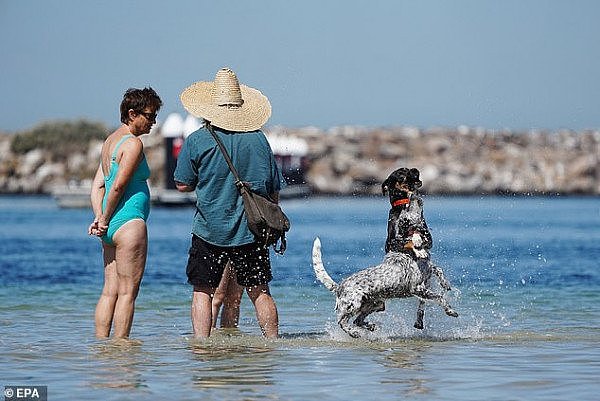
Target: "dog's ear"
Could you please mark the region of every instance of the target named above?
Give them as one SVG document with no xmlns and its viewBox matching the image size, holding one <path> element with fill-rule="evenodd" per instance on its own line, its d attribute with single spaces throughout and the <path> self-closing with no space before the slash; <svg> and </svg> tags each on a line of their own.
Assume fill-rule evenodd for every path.
<svg viewBox="0 0 600 401">
<path fill-rule="evenodd" d="M 389 187 L 391 180 L 389 177 L 382 183 L 382 194 L 385 195 L 388 193 Z"/>
<path fill-rule="evenodd" d="M 422 183 L 420 179 L 420 174 L 419 170 L 415 168 L 411 168 L 409 171 L 408 175 L 410 183 L 413 188 L 418 188 L 422 186 Z"/>
</svg>

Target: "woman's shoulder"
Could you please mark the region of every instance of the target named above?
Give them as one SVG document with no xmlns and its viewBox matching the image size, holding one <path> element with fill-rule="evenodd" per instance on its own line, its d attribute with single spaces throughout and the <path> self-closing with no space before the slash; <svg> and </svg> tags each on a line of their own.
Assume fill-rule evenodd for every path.
<svg viewBox="0 0 600 401">
<path fill-rule="evenodd" d="M 143 144 L 142 140 L 138 137 L 134 136 L 130 136 L 126 138 L 126 135 L 122 137 L 124 138 L 124 139 L 119 149 L 125 152 L 139 153 L 143 152 Z"/>
<path fill-rule="evenodd" d="M 113 148 L 124 136 L 129 134 L 127 127 L 121 126 L 107 136 L 104 142 L 103 146 L 107 148 Z"/>
<path fill-rule="evenodd" d="M 117 140 L 117 141 L 122 137 L 125 135 L 129 134 L 129 130 L 127 126 L 123 124 L 123 125 L 120 126 L 107 137 L 106 142 Z"/>
<path fill-rule="evenodd" d="M 128 132 L 124 132 L 117 130 L 107 138 L 103 147 L 103 155 L 110 157 L 116 157 L 118 161 L 124 153 L 133 156 L 138 156 L 143 153 L 143 143 L 140 138 L 130 134 Z"/>
</svg>

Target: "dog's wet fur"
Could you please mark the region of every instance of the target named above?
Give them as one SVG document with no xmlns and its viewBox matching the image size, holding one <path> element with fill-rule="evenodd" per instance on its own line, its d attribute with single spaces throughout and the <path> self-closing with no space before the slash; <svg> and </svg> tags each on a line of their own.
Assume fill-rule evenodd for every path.
<svg viewBox="0 0 600 401">
<path fill-rule="evenodd" d="M 313 245 L 312 256 L 313 266 L 316 276 L 328 289 L 336 294 L 336 308 L 338 323 L 342 329 L 352 337 L 357 338 L 375 329 L 375 325 L 364 320 L 372 313 L 385 310 L 385 300 L 393 298 L 406 298 L 414 296 L 419 299 L 415 328 L 422 329 L 425 301 L 431 301 L 440 305 L 448 316 L 459 316 L 448 303 L 442 294 L 434 292 L 430 287 L 430 280 L 432 273 L 436 275 L 442 288 L 448 292 L 451 288 L 444 275 L 442 269 L 431 262 L 428 251 L 431 246 L 431 237 L 423 216 L 421 199 L 415 194 L 407 201 L 401 202 L 400 184 L 407 182 L 412 191 L 421 186 L 418 169 L 403 169 L 395 170 L 382 185 L 383 192 L 389 194 L 392 206 L 388 223 L 388 236 L 386 240 L 386 254 L 381 264 L 360 271 L 344 279 L 338 284 L 326 272 L 322 260 L 320 239 L 316 238 Z M 413 236 L 416 232 L 422 239 L 417 245 L 413 244 Z"/>
</svg>

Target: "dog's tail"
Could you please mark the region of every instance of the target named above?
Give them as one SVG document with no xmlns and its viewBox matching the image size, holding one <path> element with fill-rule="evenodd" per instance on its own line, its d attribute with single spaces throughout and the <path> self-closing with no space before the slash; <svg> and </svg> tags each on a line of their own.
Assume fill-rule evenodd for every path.
<svg viewBox="0 0 600 401">
<path fill-rule="evenodd" d="M 337 288 L 337 284 L 329 275 L 326 271 L 323 264 L 321 256 L 321 243 L 319 238 L 317 237 L 314 241 L 313 245 L 312 256 L 313 267 L 317 278 L 328 290 L 333 291 Z"/>
</svg>

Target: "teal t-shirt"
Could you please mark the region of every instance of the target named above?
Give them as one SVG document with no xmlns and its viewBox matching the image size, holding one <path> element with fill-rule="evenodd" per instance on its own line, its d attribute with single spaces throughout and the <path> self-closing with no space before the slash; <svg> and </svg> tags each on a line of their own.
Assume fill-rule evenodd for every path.
<svg viewBox="0 0 600 401">
<path fill-rule="evenodd" d="M 174 177 L 175 181 L 194 187 L 197 197 L 196 209 L 191 232 L 210 244 L 221 246 L 238 246 L 254 242 L 254 237 L 248 228 L 244 212 L 242 199 L 235 185 L 235 180 L 215 140 L 207 129 L 203 127 L 187 137 L 178 157 Z M 242 181 L 249 183 L 253 191 L 265 196 L 280 191 L 286 184 L 276 163 L 270 146 L 262 131 L 242 132 L 230 132 L 214 127 L 215 131 L 225 146 Z"/>
</svg>

